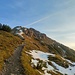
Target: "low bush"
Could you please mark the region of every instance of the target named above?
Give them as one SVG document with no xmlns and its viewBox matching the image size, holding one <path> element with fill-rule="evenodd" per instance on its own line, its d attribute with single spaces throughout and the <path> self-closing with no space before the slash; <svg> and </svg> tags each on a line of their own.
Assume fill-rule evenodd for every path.
<svg viewBox="0 0 75 75">
<path fill-rule="evenodd" d="M 0 23 L 0 30 L 7 31 L 7 32 L 11 32 L 11 27 L 7 25 L 3 24 Z"/>
</svg>

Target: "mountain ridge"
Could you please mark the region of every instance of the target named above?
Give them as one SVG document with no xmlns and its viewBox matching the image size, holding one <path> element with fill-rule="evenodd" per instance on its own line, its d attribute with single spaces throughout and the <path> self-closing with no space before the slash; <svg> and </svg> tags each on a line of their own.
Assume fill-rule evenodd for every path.
<svg viewBox="0 0 75 75">
<path fill-rule="evenodd" d="M 43 61 L 45 63 L 43 60 L 41 60 L 39 57 L 38 58 L 35 58 L 36 56 L 35 57 L 31 57 L 33 55 L 29 53 L 28 52 L 33 51 L 33 50 L 36 50 L 37 53 L 39 53 L 37 52 L 37 49 L 38 51 L 47 52 L 52 54 L 55 54 L 55 57 L 52 57 L 52 56 L 48 56 L 48 61 L 50 61 L 49 63 L 50 63 L 49 65 L 51 65 L 51 66 L 56 66 L 57 64 L 65 68 L 63 69 L 64 70 L 64 69 L 68 69 L 71 65 L 74 66 L 75 65 L 69 62 L 69 61 L 71 61 L 71 62 L 75 62 L 75 58 L 74 57 L 75 57 L 75 51 L 73 49 L 71 49 L 70 48 L 46 36 L 46 34 L 42 33 L 32 28 L 25 28 L 20 26 L 16 27 L 15 30 L 17 29 L 19 32 L 16 32 L 16 34 L 13 32 L 13 34 L 17 35 L 16 34 L 18 34 L 22 39 L 25 40 L 26 43 L 26 45 L 23 51 L 22 51 L 22 57 L 21 58 L 22 59 L 22 63 L 23 63 L 24 68 L 27 72 L 29 75 L 32 75 L 29 73 L 29 71 L 26 69 L 27 66 L 25 65 L 26 60 L 25 60 L 26 58 L 25 57 L 28 57 L 29 55 L 30 61 L 32 60 L 32 61 L 36 61 L 40 63 L 39 61 Z M 54 73 L 52 70 L 49 71 L 51 75 L 52 74 L 52 75 L 61 75 L 64 74 L 64 72 L 62 73 L 59 68 L 59 71 L 55 71 L 56 73 Z M 40 68 L 41 70 L 43 69 L 41 67 L 37 69 L 37 67 L 38 65 L 36 66 L 34 65 L 35 66 L 35 70 L 37 70 L 40 71 L 41 73 L 43 73 L 40 71 Z M 45 70 L 42 71 L 45 73 L 45 75 L 48 75 L 48 72 L 47 72 L 48 70 L 47 71 Z M 30 69 L 31 73 L 33 72 L 33 75 L 35 75 L 36 74 L 37 75 L 36 71 L 35 73 Z M 32 64 L 29 64 L 33 62 L 27 63 L 28 65 L 32 65 Z M 65 72 L 65 74 L 68 74 L 69 75 L 68 72 Z M 47 61 L 45 66 L 47 67 Z M 28 67 L 28 69 L 33 67 Z M 41 65 L 40 66 L 42 65 L 42 62 L 41 62 Z M 54 67 L 54 69 L 57 69 Z M 31 55 L 30 57 L 29 54 Z M 20 33 L 22 33 L 21 35 Z M 53 61 L 52 63 L 51 61 Z M 36 64 L 38 64 L 37 62 Z M 28 56 L 27 53 L 28 53 Z M 68 60 L 70 60 L 68 61 Z M 34 63 L 35 64 L 35 62 Z M 53 63 L 55 63 L 53 64 Z M 14 30 L 14 29 L 13 29 Z M 23 37 L 23 38 L 22 37 Z M 27 52 L 26 51 L 27 51 Z M 26 56 L 27 55 L 27 56 Z M 24 57 L 24 58 L 23 57 Z M 38 61 L 39 60 L 39 61 Z M 28 62 L 29 62 L 29 61 Z M 34 67 L 33 68 L 34 68 Z M 46 72 L 45 72 L 46 71 Z M 57 74 L 56 74 L 57 73 Z M 74 73 L 73 74 L 74 74 Z"/>
<path fill-rule="evenodd" d="M 24 74 L 27 75 L 74 75 L 75 73 L 75 51 L 64 45 L 46 36 L 46 34 L 40 32 L 32 28 L 27 28 L 20 26 L 16 26 L 18 27 L 13 28 L 11 33 L 15 35 L 15 37 L 19 38 L 17 37 L 19 37 L 23 45 L 24 43 L 25 45 L 22 51 L 21 52 L 20 61 L 24 69 Z"/>
</svg>

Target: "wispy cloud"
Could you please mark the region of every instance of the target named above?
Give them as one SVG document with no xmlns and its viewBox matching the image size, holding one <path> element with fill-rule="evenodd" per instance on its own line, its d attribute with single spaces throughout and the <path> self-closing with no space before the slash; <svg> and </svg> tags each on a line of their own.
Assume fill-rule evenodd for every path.
<svg viewBox="0 0 75 75">
<path fill-rule="evenodd" d="M 65 9 L 59 10 L 53 13 L 48 14 L 46 17 L 40 19 L 33 22 L 32 23 L 25 25 L 26 27 L 31 26 L 42 21 L 44 22 L 46 19 L 50 19 L 50 17 L 53 17 L 57 15 L 62 15 L 63 17 L 64 15 L 62 15 L 64 13 L 66 12 L 66 13 L 69 12 L 69 9 L 73 9 L 72 6 L 70 6 L 70 3 L 73 2 L 74 0 L 73 1 L 69 0 L 65 2 L 65 3 L 60 5 L 60 4 L 58 4 L 59 5 L 59 7 L 65 6 L 66 5 L 66 6 L 69 5 L 68 8 Z M 58 16 L 58 17 L 60 17 Z M 66 16 L 65 17 L 66 17 Z"/>
<path fill-rule="evenodd" d="M 33 25 L 37 23 L 45 20 L 46 19 L 50 18 L 52 15 L 48 15 L 50 16 L 47 16 L 43 18 L 33 22 L 24 26 L 27 26 L 25 27 Z"/>
<path fill-rule="evenodd" d="M 74 35 L 75 29 L 75 0 L 46 0 L 48 1 L 44 0 L 12 0 L 10 1 L 8 0 L 4 2 L 3 0 L 0 0 L 0 12 L 1 10 L 0 14 L 0 18 L 3 18 L 0 20 L 3 24 L 4 23 L 11 25 L 11 27 L 15 26 L 16 25 L 21 25 L 27 27 L 33 27 L 38 30 L 45 32 L 48 36 L 53 38 L 62 43 L 64 43 L 71 46 L 73 45 L 74 47 L 75 41 L 75 35 L 74 37 L 75 33 Z"/>
</svg>

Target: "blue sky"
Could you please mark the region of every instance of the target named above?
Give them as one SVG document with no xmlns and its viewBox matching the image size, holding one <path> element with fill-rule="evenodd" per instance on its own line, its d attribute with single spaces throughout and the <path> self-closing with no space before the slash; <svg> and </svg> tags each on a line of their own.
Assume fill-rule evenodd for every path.
<svg viewBox="0 0 75 75">
<path fill-rule="evenodd" d="M 75 0 L 0 0 L 0 23 L 2 23 L 10 25 L 12 28 L 19 25 L 24 26 L 29 28 L 31 27 L 36 29 L 42 32 L 48 34 L 46 35 L 58 41 L 59 42 L 64 44 L 74 49 L 75 49 Z"/>
</svg>

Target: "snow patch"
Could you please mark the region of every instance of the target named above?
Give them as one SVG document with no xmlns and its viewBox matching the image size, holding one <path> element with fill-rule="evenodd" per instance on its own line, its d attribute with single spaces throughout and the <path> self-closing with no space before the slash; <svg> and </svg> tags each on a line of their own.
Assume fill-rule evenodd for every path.
<svg viewBox="0 0 75 75">
<path fill-rule="evenodd" d="M 27 54 L 33 55 L 31 56 L 35 59 L 39 59 L 44 61 L 48 61 L 48 56 L 50 55 L 54 57 L 55 55 L 56 54 L 46 53 L 41 51 L 33 50 L 31 51 Z"/>
<path fill-rule="evenodd" d="M 31 57 L 35 58 L 31 60 L 31 62 L 32 68 L 34 64 L 36 67 L 39 61 L 40 60 L 44 61 L 46 63 L 46 67 L 42 67 L 42 69 L 44 72 L 44 74 L 42 75 L 52 75 L 49 73 L 47 73 L 47 71 L 54 70 L 54 68 L 50 65 L 48 63 L 49 59 L 48 61 L 48 56 L 50 55 L 54 57 L 55 55 L 56 54 L 46 53 L 41 51 L 33 50 L 29 52 L 25 52 L 31 55 L 33 56 Z M 38 59 L 39 59 L 39 60 L 38 61 Z"/>
<path fill-rule="evenodd" d="M 28 28 L 23 29 L 26 31 L 27 29 Z"/>
<path fill-rule="evenodd" d="M 66 61 L 67 61 L 71 64 L 75 66 L 75 62 L 69 61 L 71 60 L 66 59 Z"/>
<path fill-rule="evenodd" d="M 48 62 L 49 60 L 48 59 L 49 54 L 50 55 L 54 57 L 55 57 L 55 54 L 47 53 L 40 51 L 36 50 L 32 50 L 29 52 L 25 52 L 29 54 L 34 58 L 31 60 L 31 64 L 32 62 L 36 67 L 39 61 L 40 60 L 41 60 L 46 63 L 46 67 L 43 66 L 42 69 L 42 71 L 45 73 L 41 75 L 51 75 L 51 74 L 47 72 L 50 71 L 51 71 L 57 74 L 56 71 L 57 71 L 65 75 L 65 74 L 70 75 L 75 75 L 75 66 L 71 66 L 73 65 L 75 65 L 75 63 L 70 61 L 71 60 L 66 59 L 62 57 L 61 58 L 69 63 L 71 63 L 72 65 L 69 64 L 69 67 L 67 68 L 63 68 L 65 67 L 60 66 L 54 62 L 52 61 L 50 61 L 53 65 L 52 67 Z M 54 66 L 56 67 L 56 69 L 53 67 Z M 39 60 L 38 61 L 38 59 L 39 59 Z M 40 71 L 40 73 L 41 73 L 41 72 Z"/>
<path fill-rule="evenodd" d="M 57 71 L 63 74 L 71 75 L 75 75 L 75 66 L 73 67 L 69 65 L 69 67 L 68 68 L 64 68 L 58 65 L 54 62 L 52 60 L 52 64 L 55 65 L 58 70 Z"/>
<path fill-rule="evenodd" d="M 23 38 L 23 35 L 21 34 L 24 34 L 22 30 L 20 30 L 17 32 L 15 33 Z"/>
<path fill-rule="evenodd" d="M 44 70 L 45 75 L 50 75 L 52 74 L 46 72 L 52 70 L 53 72 L 54 68 L 46 62 L 46 64 L 47 68 L 43 67 L 42 66 L 42 70 Z"/>
<path fill-rule="evenodd" d="M 34 64 L 36 66 L 38 65 L 36 64 L 40 61 L 33 59 L 31 60 L 31 64 Z M 32 65 L 32 66 L 33 66 L 34 65 Z"/>
</svg>

